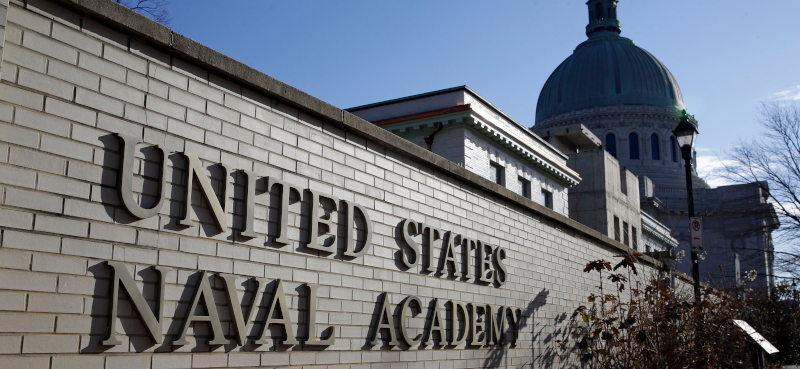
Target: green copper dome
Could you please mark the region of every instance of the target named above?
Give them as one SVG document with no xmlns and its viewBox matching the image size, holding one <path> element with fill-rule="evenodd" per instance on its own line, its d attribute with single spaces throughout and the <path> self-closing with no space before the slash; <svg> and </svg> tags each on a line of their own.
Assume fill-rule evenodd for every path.
<svg viewBox="0 0 800 369">
<path fill-rule="evenodd" d="M 623 105 L 645 105 L 661 107 L 672 107 L 680 111 L 685 109 L 678 84 L 667 68 L 650 53 L 636 46 L 632 40 L 619 36 L 621 28 L 616 18 L 616 0 L 590 0 L 590 22 L 587 28 L 588 40 L 580 44 L 574 51 L 550 76 L 542 89 L 538 101 L 536 115 L 536 123 L 557 115 L 587 108 Z M 609 10 L 605 13 L 601 13 L 604 8 Z"/>
</svg>

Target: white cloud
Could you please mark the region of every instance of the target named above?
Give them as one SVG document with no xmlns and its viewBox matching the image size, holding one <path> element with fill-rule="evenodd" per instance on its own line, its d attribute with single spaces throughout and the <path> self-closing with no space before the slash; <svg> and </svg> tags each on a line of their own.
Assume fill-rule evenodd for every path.
<svg viewBox="0 0 800 369">
<path fill-rule="evenodd" d="M 800 84 L 791 89 L 775 93 L 769 97 L 775 100 L 800 100 Z"/>
<path fill-rule="evenodd" d="M 725 162 L 715 155 L 697 155 L 697 172 L 698 176 L 704 179 L 712 187 L 731 185 L 732 183 L 717 175 L 718 171 L 724 168 Z M 699 149 L 696 151 L 712 151 L 707 149 Z"/>
</svg>

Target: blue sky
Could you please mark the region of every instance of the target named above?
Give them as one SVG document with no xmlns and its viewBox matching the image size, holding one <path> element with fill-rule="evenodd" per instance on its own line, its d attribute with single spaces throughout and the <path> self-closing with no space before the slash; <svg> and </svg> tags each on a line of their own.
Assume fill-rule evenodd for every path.
<svg viewBox="0 0 800 369">
<path fill-rule="evenodd" d="M 524 125 L 533 126 L 538 93 L 551 72 L 585 39 L 584 30 L 588 17 L 584 0 L 418 1 L 238 0 L 234 1 L 174 0 L 170 6 L 174 30 L 340 108 L 349 107 L 466 84 Z M 624 35 L 657 57 L 671 70 L 682 90 L 687 110 L 698 118 L 701 132 L 698 141 L 701 169 L 715 166 L 713 158 L 735 144 L 738 138 L 754 137 L 760 132 L 755 122 L 759 103 L 779 98 L 800 100 L 800 30 L 797 26 L 800 0 L 745 1 L 741 0 L 622 0 L 617 8 Z"/>
</svg>

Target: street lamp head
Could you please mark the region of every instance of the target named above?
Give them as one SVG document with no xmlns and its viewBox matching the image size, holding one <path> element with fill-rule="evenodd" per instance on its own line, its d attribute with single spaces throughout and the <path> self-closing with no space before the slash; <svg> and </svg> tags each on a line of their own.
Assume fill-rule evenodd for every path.
<svg viewBox="0 0 800 369">
<path fill-rule="evenodd" d="M 679 145 L 684 159 L 691 158 L 691 154 L 693 150 L 696 138 L 698 133 L 696 120 L 683 109 L 679 123 L 673 132 L 674 135 Z"/>
</svg>

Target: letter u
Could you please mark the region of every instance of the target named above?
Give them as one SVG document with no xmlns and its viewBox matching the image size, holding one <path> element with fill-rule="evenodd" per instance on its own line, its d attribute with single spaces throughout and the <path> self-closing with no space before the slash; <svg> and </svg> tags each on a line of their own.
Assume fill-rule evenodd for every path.
<svg viewBox="0 0 800 369">
<path fill-rule="evenodd" d="M 161 154 L 162 159 L 161 168 L 161 179 L 159 187 L 159 195 L 157 203 L 151 209 L 144 209 L 137 203 L 133 195 L 132 187 L 133 183 L 133 167 L 135 160 L 135 153 L 136 145 L 142 142 L 139 138 L 133 136 L 116 133 L 120 143 L 121 162 L 118 179 L 118 194 L 126 211 L 136 218 L 143 219 L 151 217 L 157 214 L 164 203 L 165 197 L 167 173 L 167 155 L 163 148 L 156 146 L 156 148 Z"/>
</svg>

